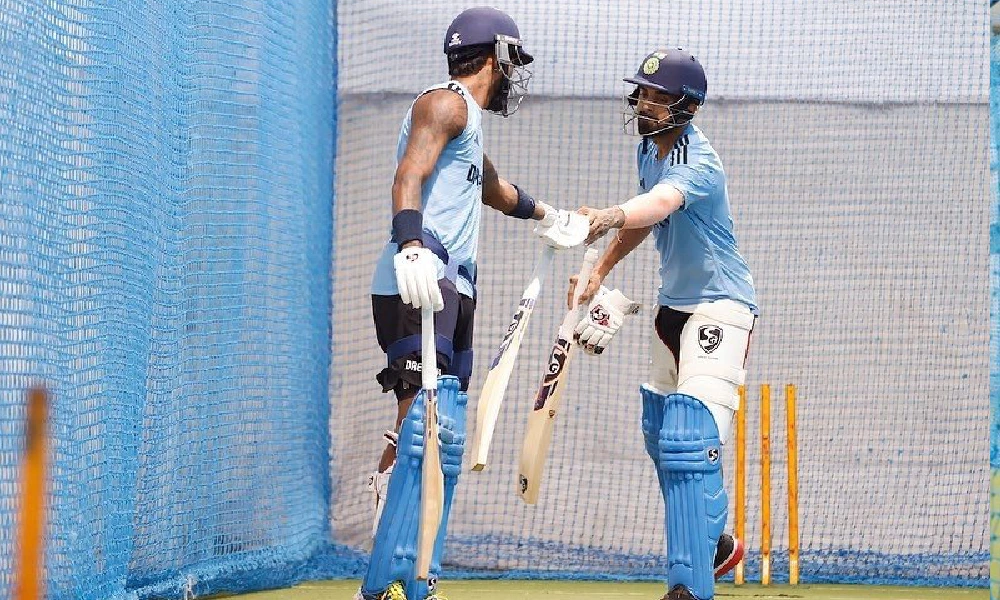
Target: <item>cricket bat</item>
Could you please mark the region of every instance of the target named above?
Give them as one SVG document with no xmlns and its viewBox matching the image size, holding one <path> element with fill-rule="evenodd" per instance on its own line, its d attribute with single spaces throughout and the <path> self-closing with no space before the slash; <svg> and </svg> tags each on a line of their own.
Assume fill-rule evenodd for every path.
<svg viewBox="0 0 1000 600">
<path fill-rule="evenodd" d="M 530 413 L 519 460 L 518 493 L 527 504 L 535 505 L 538 498 L 543 470 L 551 441 L 554 422 L 566 383 L 566 373 L 574 348 L 573 337 L 574 329 L 580 319 L 579 300 L 588 283 L 598 256 L 597 249 L 588 249 L 573 292 L 572 305 L 559 329 L 556 341 L 551 351 L 545 372 Z"/>
<path fill-rule="evenodd" d="M 476 427 L 472 445 L 473 471 L 481 471 L 486 467 L 490 447 L 499 413 L 525 331 L 543 282 L 553 263 L 554 249 L 546 245 L 534 269 L 531 280 L 524 292 L 512 319 L 493 359 L 478 401 Z"/>
<path fill-rule="evenodd" d="M 442 519 L 444 503 L 444 477 L 442 469 L 438 436 L 437 393 L 437 364 L 433 308 L 425 306 L 421 310 L 422 363 L 421 368 L 424 399 L 424 452 L 421 479 L 420 508 L 417 545 L 416 578 L 427 581 L 435 543 Z"/>
</svg>

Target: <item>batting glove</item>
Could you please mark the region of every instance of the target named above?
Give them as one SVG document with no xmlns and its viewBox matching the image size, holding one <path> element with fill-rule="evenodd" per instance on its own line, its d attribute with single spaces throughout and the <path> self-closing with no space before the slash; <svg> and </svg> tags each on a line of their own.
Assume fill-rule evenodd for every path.
<svg viewBox="0 0 1000 600">
<path fill-rule="evenodd" d="M 444 306 L 443 300 L 438 282 L 437 267 L 434 255 L 431 250 L 421 247 L 409 247 L 401 250 L 394 257 L 395 272 L 398 290 L 402 300 L 405 304 L 409 304 L 418 309 L 425 306 L 432 306 L 435 311 L 441 311 Z"/>
<path fill-rule="evenodd" d="M 640 305 L 624 296 L 619 290 L 609 290 L 602 286 L 599 292 L 590 303 L 588 313 L 575 327 L 574 339 L 588 354 L 597 355 L 602 354 L 623 323 L 625 315 L 635 314 L 639 311 Z"/>
</svg>

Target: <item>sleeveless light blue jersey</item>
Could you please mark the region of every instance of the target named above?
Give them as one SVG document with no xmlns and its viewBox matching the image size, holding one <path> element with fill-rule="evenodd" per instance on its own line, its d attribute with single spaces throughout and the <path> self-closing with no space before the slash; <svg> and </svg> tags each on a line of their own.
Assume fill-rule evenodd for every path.
<svg viewBox="0 0 1000 600">
<path fill-rule="evenodd" d="M 727 298 L 744 304 L 758 314 L 753 280 L 746 262 L 739 252 L 734 234 L 725 174 L 719 157 L 702 132 L 690 123 L 670 152 L 661 160 L 657 159 L 657 146 L 653 141 L 644 139 L 638 146 L 637 159 L 641 190 L 646 193 L 659 183 L 670 184 L 684 195 L 684 206 L 654 226 L 655 243 L 661 259 L 660 270 L 661 284 L 658 301 L 661 306 L 688 306 Z"/>
<path fill-rule="evenodd" d="M 482 211 L 483 153 L 482 111 L 466 87 L 456 81 L 449 81 L 427 88 L 420 96 L 436 89 L 449 89 L 463 97 L 467 107 L 467 123 L 462 133 L 447 144 L 440 155 L 433 171 L 422 187 L 423 232 L 436 238 L 448 253 L 449 261 L 474 277 Z M 371 293 L 378 295 L 393 295 L 398 294 L 392 257 L 398 252 L 397 245 L 389 240 L 378 260 L 372 282 Z M 412 104 L 402 124 L 397 145 L 396 159 L 397 165 L 405 153 L 411 128 Z M 460 293 L 470 297 L 474 296 L 474 284 L 465 274 L 457 277 L 456 286 Z M 444 264 L 439 261 L 439 279 L 445 276 Z"/>
</svg>

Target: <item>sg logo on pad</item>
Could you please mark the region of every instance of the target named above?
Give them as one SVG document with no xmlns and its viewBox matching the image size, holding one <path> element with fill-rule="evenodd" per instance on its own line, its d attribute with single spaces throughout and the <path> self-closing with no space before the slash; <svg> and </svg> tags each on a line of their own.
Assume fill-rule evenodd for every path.
<svg viewBox="0 0 1000 600">
<path fill-rule="evenodd" d="M 723 337 L 723 333 L 721 328 L 715 325 L 702 325 L 698 331 L 698 341 L 700 346 L 706 354 L 710 354 L 716 350 L 721 343 Z"/>
</svg>

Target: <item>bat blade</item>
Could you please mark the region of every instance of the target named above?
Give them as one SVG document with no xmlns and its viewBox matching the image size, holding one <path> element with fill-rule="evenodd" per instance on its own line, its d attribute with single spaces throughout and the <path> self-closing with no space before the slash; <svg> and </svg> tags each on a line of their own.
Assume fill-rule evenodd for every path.
<svg viewBox="0 0 1000 600">
<path fill-rule="evenodd" d="M 500 411 L 522 340 L 545 276 L 550 268 L 554 255 L 554 250 L 546 246 L 537 264 L 531 281 L 525 290 L 516 311 L 492 362 L 478 401 L 476 429 L 473 439 L 472 448 L 473 463 L 472 470 L 477 471 L 483 470 L 487 464 L 489 451 Z"/>
<path fill-rule="evenodd" d="M 597 258 L 597 249 L 587 249 L 574 291 L 572 305 L 559 329 L 557 338 L 550 353 L 545 372 L 530 413 L 519 460 L 518 493 L 524 502 L 533 505 L 537 503 L 544 467 L 551 441 L 555 418 L 559 410 L 565 386 L 569 362 L 574 353 L 573 331 L 580 317 L 579 298 L 585 289 Z"/>
<path fill-rule="evenodd" d="M 422 325 L 421 329 L 422 345 L 422 381 L 424 408 L 424 430 L 423 434 L 424 448 L 421 478 L 420 509 L 418 529 L 416 569 L 416 578 L 424 580 L 428 580 L 434 547 L 442 519 L 444 502 L 444 477 L 442 469 L 438 436 L 437 403 L 437 369 L 433 309 L 425 306 L 422 310 Z"/>
</svg>

